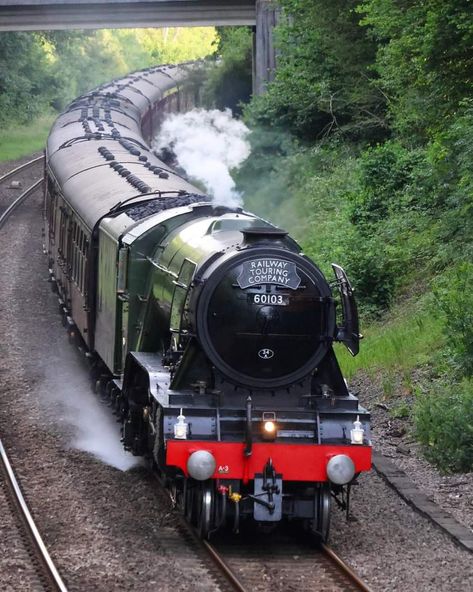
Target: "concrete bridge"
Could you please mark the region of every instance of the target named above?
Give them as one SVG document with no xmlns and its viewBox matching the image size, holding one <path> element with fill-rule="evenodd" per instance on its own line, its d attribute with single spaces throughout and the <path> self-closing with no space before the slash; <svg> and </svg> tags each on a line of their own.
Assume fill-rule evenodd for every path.
<svg viewBox="0 0 473 592">
<path fill-rule="evenodd" d="M 254 93 L 261 93 L 267 81 L 272 79 L 275 66 L 275 56 L 272 39 L 272 31 L 276 18 L 274 3 L 269 0 L 96 0 L 0 0 L 0 31 L 15 31 L 69 29 L 80 29 L 190 26 L 245 25 L 253 26 L 255 31 L 254 52 Z"/>
</svg>

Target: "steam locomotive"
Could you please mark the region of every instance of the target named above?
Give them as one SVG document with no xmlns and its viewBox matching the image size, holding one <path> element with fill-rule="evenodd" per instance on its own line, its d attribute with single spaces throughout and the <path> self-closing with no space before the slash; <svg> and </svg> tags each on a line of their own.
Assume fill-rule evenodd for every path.
<svg viewBox="0 0 473 592">
<path fill-rule="evenodd" d="M 319 269 L 284 231 L 239 208 L 221 208 L 153 153 L 149 145 L 165 114 L 190 109 L 196 102 L 196 89 L 187 83 L 187 67 L 164 66 L 142 71 L 100 87 L 74 101 L 55 123 L 48 138 L 46 153 L 45 222 L 50 274 L 59 295 L 60 309 L 72 340 L 79 344 L 90 359 L 98 387 L 104 389 L 123 422 L 123 441 L 126 449 L 152 459 L 169 486 L 175 501 L 204 538 L 227 524 L 237 531 L 245 519 L 272 526 L 283 520 L 298 521 L 323 539 L 328 537 L 331 499 L 348 511 L 350 488 L 359 473 L 371 469 L 370 416 L 347 387 L 333 351 L 333 341 L 343 342 L 354 356 L 359 346 L 358 318 L 352 288 L 342 268 L 333 264 L 337 297 Z"/>
</svg>

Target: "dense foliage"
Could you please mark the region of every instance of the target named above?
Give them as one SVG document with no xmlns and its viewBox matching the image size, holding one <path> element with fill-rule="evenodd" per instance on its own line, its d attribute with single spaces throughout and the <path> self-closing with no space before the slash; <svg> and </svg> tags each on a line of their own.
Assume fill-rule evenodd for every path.
<svg viewBox="0 0 473 592">
<path fill-rule="evenodd" d="M 471 414 L 473 383 L 473 257 L 473 52 L 472 0 L 279 0 L 282 12 L 277 32 L 278 66 L 276 77 L 265 95 L 253 98 L 243 113 L 252 130 L 253 155 L 238 174 L 240 187 L 245 191 L 247 205 L 295 233 L 306 249 L 328 272 L 328 262 L 336 260 L 346 267 L 357 289 L 365 322 L 376 319 L 379 324 L 393 307 L 398 310 L 410 302 L 421 301 L 428 315 L 443 327 L 435 351 L 429 358 L 430 378 L 415 386 L 420 394 L 415 407 L 416 431 L 430 458 L 446 470 L 473 469 Z M 237 62 L 239 58 L 228 44 L 225 49 Z"/>
<path fill-rule="evenodd" d="M 280 3 L 284 11 L 281 17 L 282 24 L 277 31 L 277 42 L 280 47 L 276 80 L 269 88 L 267 94 L 254 101 L 248 114 L 250 120 L 270 126 L 283 127 L 303 139 L 312 140 L 324 137 L 336 132 L 341 132 L 354 138 L 365 137 L 373 139 L 384 135 L 384 112 L 385 96 L 372 82 L 376 76 L 370 67 L 374 62 L 376 45 L 359 25 L 360 16 L 354 10 L 357 4 L 356 0 L 311 1 L 303 0 L 282 0 Z"/>
<path fill-rule="evenodd" d="M 218 29 L 219 40 L 216 46 L 218 60 L 213 69 L 209 71 L 209 75 L 204 90 L 204 102 L 219 109 L 230 108 L 234 114 L 241 114 L 241 104 L 246 103 L 250 100 L 252 89 L 252 36 L 250 28 L 234 27 L 222 27 Z"/>
<path fill-rule="evenodd" d="M 416 412 L 417 433 L 421 441 L 425 443 L 426 456 L 446 470 L 451 471 L 471 471 L 471 466 L 473 454 L 473 383 L 465 379 L 453 387 L 451 383 L 439 382 L 435 384 L 435 391 L 420 396 Z"/>
<path fill-rule="evenodd" d="M 200 58 L 214 52 L 215 30 L 211 28 L 173 29 L 162 29 L 78 31 L 62 31 L 35 33 L 0 33 L 0 125 L 4 126 L 13 122 L 26 123 L 49 109 L 61 109 L 73 98 L 101 83 L 133 70 L 164 63 L 173 63 Z"/>
<path fill-rule="evenodd" d="M 52 81 L 50 77 L 43 75 L 47 69 L 47 57 L 42 46 L 34 35 L 23 33 L 1 33 L 0 38 L 0 124 L 4 125 L 12 120 L 18 111 L 20 119 L 24 121 L 30 119 L 42 111 L 48 103 L 47 95 Z"/>
</svg>

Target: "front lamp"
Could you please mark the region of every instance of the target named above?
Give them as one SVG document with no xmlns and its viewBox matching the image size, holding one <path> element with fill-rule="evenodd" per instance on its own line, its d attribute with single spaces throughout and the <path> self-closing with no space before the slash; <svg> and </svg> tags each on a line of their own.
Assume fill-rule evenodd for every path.
<svg viewBox="0 0 473 592">
<path fill-rule="evenodd" d="M 274 412 L 263 412 L 262 425 L 262 438 L 265 440 L 274 440 L 277 435 L 277 426 L 275 414 Z"/>
<path fill-rule="evenodd" d="M 188 425 L 185 421 L 185 417 L 181 408 L 180 413 L 177 417 L 177 421 L 174 425 L 174 435 L 175 439 L 187 439 L 188 429 Z"/>
</svg>

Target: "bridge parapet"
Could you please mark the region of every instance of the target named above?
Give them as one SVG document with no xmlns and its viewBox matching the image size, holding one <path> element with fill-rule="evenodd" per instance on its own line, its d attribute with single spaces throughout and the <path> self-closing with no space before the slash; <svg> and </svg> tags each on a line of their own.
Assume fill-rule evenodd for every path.
<svg viewBox="0 0 473 592">
<path fill-rule="evenodd" d="M 275 54 L 272 37 L 272 30 L 276 22 L 277 14 L 275 3 L 270 0 L 93 0 L 0 0 L 0 31 L 18 31 L 117 28 L 153 28 L 177 26 L 204 26 L 247 25 L 255 27 L 254 60 L 254 92 L 258 94 L 264 91 L 266 83 L 273 78 L 275 67 Z"/>
<path fill-rule="evenodd" d="M 0 0 L 0 31 L 71 29 L 121 28 L 132 27 L 202 26 L 227 25 L 254 25 L 256 20 L 255 9 L 255 0 L 229 0 L 225 1 L 209 0 L 41 0 Z"/>
</svg>

